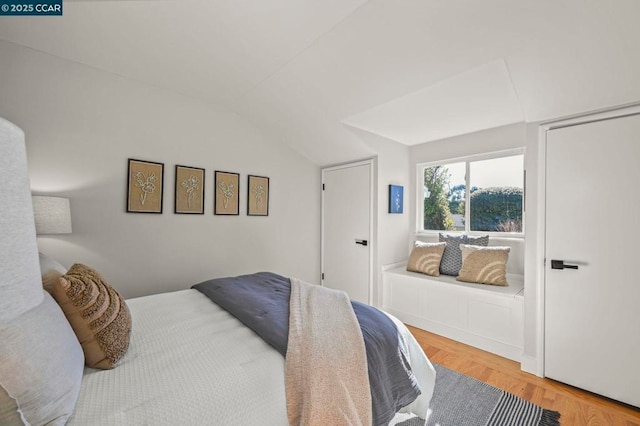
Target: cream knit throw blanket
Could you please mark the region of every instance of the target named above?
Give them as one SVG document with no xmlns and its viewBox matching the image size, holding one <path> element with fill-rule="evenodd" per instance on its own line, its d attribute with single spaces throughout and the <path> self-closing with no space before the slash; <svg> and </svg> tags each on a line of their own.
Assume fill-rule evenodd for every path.
<svg viewBox="0 0 640 426">
<path fill-rule="evenodd" d="M 372 421 L 372 411 L 365 345 L 359 324 L 348 297 L 344 292 L 302 282 L 291 278 L 290 314 L 288 344 L 285 362 L 285 382 L 289 424 L 293 426 L 306 425 L 357 425 L 370 426 Z"/>
</svg>

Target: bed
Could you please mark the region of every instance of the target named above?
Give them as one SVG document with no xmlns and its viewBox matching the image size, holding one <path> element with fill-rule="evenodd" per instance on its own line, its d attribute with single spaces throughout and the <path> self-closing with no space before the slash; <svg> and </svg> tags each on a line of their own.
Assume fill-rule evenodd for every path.
<svg viewBox="0 0 640 426">
<path fill-rule="evenodd" d="M 202 291 L 191 289 L 127 300 L 125 305 L 132 324 L 125 353 L 112 370 L 84 367 L 86 358 L 75 334 L 59 304 L 43 287 L 43 260 L 37 249 L 27 170 L 23 131 L 9 122 L 0 118 L 0 176 L 4 186 L 0 190 L 0 220 L 2 264 L 0 273 L 0 424 L 67 424 L 71 425 L 190 424 L 290 425 L 290 402 L 287 391 L 290 370 L 305 377 L 310 367 L 294 370 L 280 352 L 234 315 L 207 297 Z M 426 418 L 435 382 L 435 371 L 413 337 L 401 323 L 389 316 L 397 330 L 397 340 L 420 392 L 419 396 L 397 411 Z"/>
</svg>

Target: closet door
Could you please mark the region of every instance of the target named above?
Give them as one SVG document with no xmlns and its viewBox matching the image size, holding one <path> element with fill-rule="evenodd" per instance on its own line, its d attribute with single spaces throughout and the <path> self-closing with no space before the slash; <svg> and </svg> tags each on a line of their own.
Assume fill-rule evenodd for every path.
<svg viewBox="0 0 640 426">
<path fill-rule="evenodd" d="M 550 130 L 547 134 L 545 285 L 545 376 L 640 407 L 640 257 L 640 115 L 633 115 Z"/>
<path fill-rule="evenodd" d="M 330 288 L 345 291 L 352 300 L 371 304 L 372 227 L 372 201 L 373 197 L 372 174 L 372 160 L 322 169 L 323 184 L 322 207 L 322 284 Z"/>
</svg>

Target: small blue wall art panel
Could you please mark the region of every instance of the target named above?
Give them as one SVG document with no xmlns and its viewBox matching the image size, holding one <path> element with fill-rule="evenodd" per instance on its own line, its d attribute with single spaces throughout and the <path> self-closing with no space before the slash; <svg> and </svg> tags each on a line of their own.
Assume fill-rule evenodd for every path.
<svg viewBox="0 0 640 426">
<path fill-rule="evenodd" d="M 389 185 L 389 213 L 396 214 L 403 214 L 403 186 L 395 185 Z"/>
</svg>

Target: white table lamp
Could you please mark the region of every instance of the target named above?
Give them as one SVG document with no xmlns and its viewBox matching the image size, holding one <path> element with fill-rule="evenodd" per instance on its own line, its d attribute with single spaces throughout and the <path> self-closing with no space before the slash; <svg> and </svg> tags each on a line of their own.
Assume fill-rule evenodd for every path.
<svg viewBox="0 0 640 426">
<path fill-rule="evenodd" d="M 35 195 L 32 197 L 36 231 L 36 235 L 53 234 L 70 234 L 72 231 L 70 209 L 70 202 L 68 198 Z"/>
</svg>

